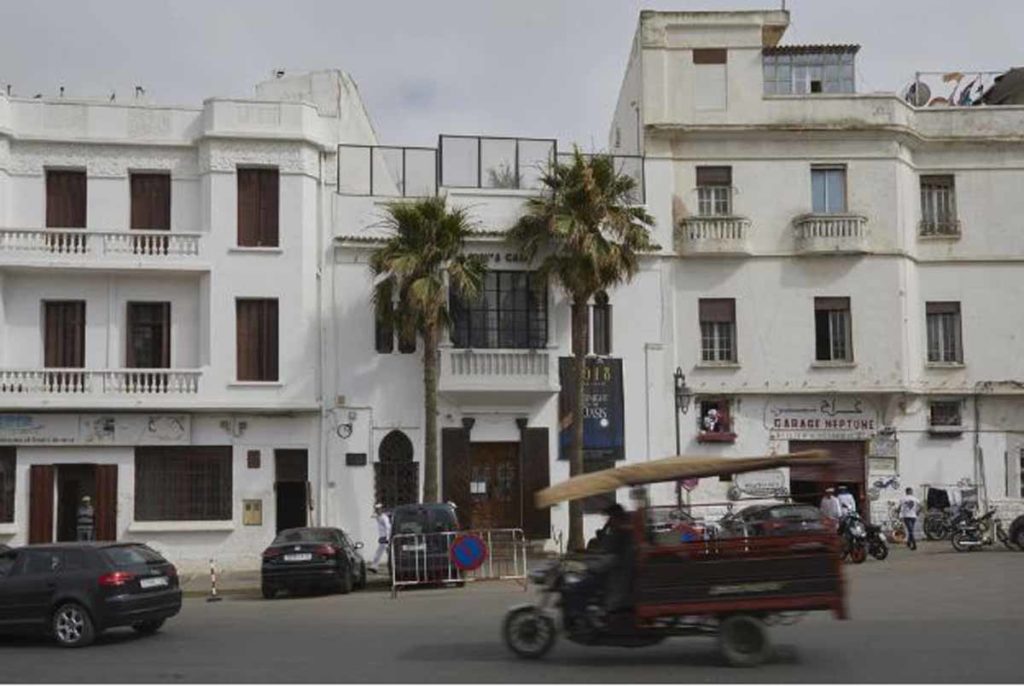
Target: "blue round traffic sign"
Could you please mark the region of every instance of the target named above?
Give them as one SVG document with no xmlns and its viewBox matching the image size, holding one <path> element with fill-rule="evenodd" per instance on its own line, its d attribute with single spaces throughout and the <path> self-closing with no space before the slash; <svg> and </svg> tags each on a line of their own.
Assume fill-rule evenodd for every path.
<svg viewBox="0 0 1024 686">
<path fill-rule="evenodd" d="M 479 568 L 487 558 L 488 551 L 485 543 L 480 537 L 473 534 L 460 534 L 453 541 L 450 547 L 450 559 L 457 568 L 464 571 L 471 571 Z"/>
</svg>

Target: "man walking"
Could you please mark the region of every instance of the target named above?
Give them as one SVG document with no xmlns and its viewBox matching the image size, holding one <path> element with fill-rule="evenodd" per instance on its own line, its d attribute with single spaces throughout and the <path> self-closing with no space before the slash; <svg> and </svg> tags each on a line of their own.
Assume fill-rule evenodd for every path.
<svg viewBox="0 0 1024 686">
<path fill-rule="evenodd" d="M 838 488 L 838 494 L 837 499 L 840 506 L 841 515 L 845 517 L 847 515 L 856 513 L 857 511 L 856 501 L 852 493 L 851 494 L 845 485 L 840 485 Z"/>
<path fill-rule="evenodd" d="M 90 541 L 94 540 L 94 526 L 95 520 L 94 509 L 91 504 L 91 498 L 88 496 L 84 496 L 77 510 L 76 523 L 78 541 Z"/>
<path fill-rule="evenodd" d="M 820 505 L 820 509 L 823 515 L 837 522 L 841 517 L 841 509 L 839 501 L 835 496 L 835 492 L 832 487 L 826 488 L 825 495 L 822 500 Z"/>
<path fill-rule="evenodd" d="M 922 507 L 920 502 L 913 494 L 913 489 L 910 487 L 906 487 L 905 496 L 900 500 L 899 510 L 900 516 L 905 525 L 907 533 L 907 546 L 912 550 L 916 550 L 916 543 L 914 532 L 917 516 Z"/>
<path fill-rule="evenodd" d="M 373 517 L 376 521 L 378 530 L 378 545 L 373 559 L 369 567 L 370 571 L 374 573 L 378 573 L 378 566 L 381 560 L 388 551 L 391 534 L 391 524 L 389 516 L 383 509 L 382 504 L 378 503 L 374 505 L 374 512 Z"/>
</svg>

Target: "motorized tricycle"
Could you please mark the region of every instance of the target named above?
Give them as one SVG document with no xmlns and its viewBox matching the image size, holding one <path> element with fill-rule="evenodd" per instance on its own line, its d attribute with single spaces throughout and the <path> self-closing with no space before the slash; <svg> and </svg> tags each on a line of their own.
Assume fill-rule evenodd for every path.
<svg viewBox="0 0 1024 686">
<path fill-rule="evenodd" d="M 576 644 L 633 647 L 649 646 L 674 636 L 717 636 L 721 652 L 733 666 L 753 666 L 764 662 L 771 654 L 768 625 L 792 622 L 795 616 L 811 611 L 831 611 L 837 618 L 846 619 L 840 537 L 831 532 L 664 542 L 649 535 L 650 507 L 644 504 L 632 513 L 633 554 L 629 556 L 629 608 L 612 610 L 606 605 L 608 562 L 593 554 L 571 556 L 531 574 L 531 581 L 541 588 L 539 603 L 512 607 L 503 624 L 504 641 L 515 654 L 525 658 L 541 658 L 552 648 L 559 633 Z M 607 492 L 618 487 L 760 470 L 829 459 L 821 450 L 764 458 L 667 458 L 580 476 L 539 492 L 534 499 L 539 507 Z"/>
</svg>

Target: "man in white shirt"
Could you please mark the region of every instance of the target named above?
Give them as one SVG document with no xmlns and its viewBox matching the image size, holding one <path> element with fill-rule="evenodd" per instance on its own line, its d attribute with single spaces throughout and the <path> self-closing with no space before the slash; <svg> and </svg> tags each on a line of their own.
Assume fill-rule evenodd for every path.
<svg viewBox="0 0 1024 686">
<path fill-rule="evenodd" d="M 373 517 L 376 521 L 378 530 L 378 545 L 373 559 L 369 567 L 370 571 L 377 573 L 379 564 L 381 560 L 388 551 L 391 533 L 391 522 L 389 516 L 383 509 L 382 504 L 378 503 L 374 505 L 374 512 Z"/>
<path fill-rule="evenodd" d="M 839 501 L 835 496 L 835 491 L 832 487 L 826 489 L 825 494 L 820 505 L 821 510 L 824 515 L 838 522 L 841 515 L 841 510 Z"/>
<path fill-rule="evenodd" d="M 838 488 L 838 494 L 837 499 L 840 506 L 841 515 L 844 516 L 858 512 L 857 511 L 856 501 L 852 493 L 849 492 L 846 486 L 840 485 Z"/>
<path fill-rule="evenodd" d="M 920 502 L 913 494 L 913 488 L 907 487 L 905 494 L 899 504 L 899 515 L 905 525 L 907 532 L 907 546 L 912 550 L 916 550 L 916 541 L 914 535 L 914 530 L 918 514 L 922 507 Z"/>
</svg>

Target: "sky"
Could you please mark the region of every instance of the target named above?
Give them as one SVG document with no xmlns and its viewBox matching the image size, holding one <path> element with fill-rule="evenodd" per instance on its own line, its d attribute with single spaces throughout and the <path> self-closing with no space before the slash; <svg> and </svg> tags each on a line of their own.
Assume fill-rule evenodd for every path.
<svg viewBox="0 0 1024 686">
<path fill-rule="evenodd" d="M 252 95 L 254 85 L 278 68 L 295 71 L 334 67 L 344 69 L 356 80 L 382 144 L 434 146 L 440 133 L 551 137 L 596 149 L 606 147 L 608 130 L 640 9 L 688 10 L 777 9 L 783 0 L 503 0 L 275 0 L 107 0 L 0 0 L 0 88 L 12 83 L 15 95 L 55 94 L 62 84 L 67 96 L 128 96 L 140 84 L 152 100 L 164 104 L 199 106 L 206 97 Z M 1024 19 L 1024 0 L 786 0 L 792 21 L 782 43 L 860 43 L 858 90 L 896 91 L 911 81 L 916 70 L 974 70 L 1024 66 L 1024 47 L 1019 38 Z"/>
</svg>

